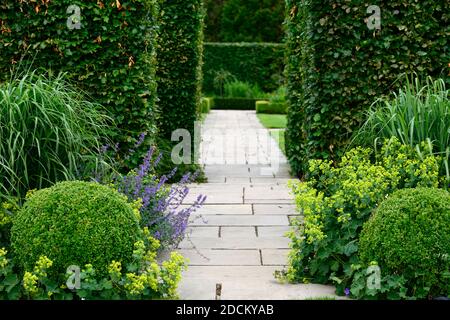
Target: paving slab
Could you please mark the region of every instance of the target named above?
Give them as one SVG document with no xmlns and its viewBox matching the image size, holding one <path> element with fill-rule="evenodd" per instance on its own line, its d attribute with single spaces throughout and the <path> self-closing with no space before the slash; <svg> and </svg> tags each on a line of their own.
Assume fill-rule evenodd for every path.
<svg viewBox="0 0 450 320">
<path fill-rule="evenodd" d="M 290 241 L 288 238 L 276 237 L 268 238 L 270 237 L 260 238 L 255 237 L 253 238 L 246 237 L 234 238 L 200 237 L 185 239 L 179 245 L 179 249 L 229 249 L 233 250 L 252 249 L 288 249 Z"/>
<path fill-rule="evenodd" d="M 336 296 L 334 287 L 330 286 L 313 284 L 289 284 L 281 283 L 275 280 L 273 275 L 275 271 L 280 270 L 280 267 L 270 266 L 191 266 L 184 273 L 180 284 L 178 290 L 181 299 L 190 300 L 215 300 L 215 290 L 217 282 L 222 284 L 222 290 L 221 299 L 224 300 L 298 300 L 328 297 L 338 299 L 343 299 Z"/>
<path fill-rule="evenodd" d="M 205 224 L 211 226 L 278 226 L 289 225 L 289 221 L 287 217 L 288 216 L 274 215 L 215 215 L 198 217 L 195 213 L 190 219 L 190 226 L 204 226 Z"/>
<path fill-rule="evenodd" d="M 186 230 L 186 235 L 188 238 L 203 237 L 219 237 L 219 227 L 188 227 Z"/>
<path fill-rule="evenodd" d="M 287 257 L 290 250 L 286 249 L 263 249 L 261 250 L 262 260 L 262 264 L 265 265 L 270 265 L 283 266 L 287 265 L 287 261 L 288 261 Z"/>
<path fill-rule="evenodd" d="M 258 236 L 259 238 L 263 238 L 268 237 L 268 238 L 277 237 L 286 237 L 286 233 L 290 231 L 291 231 L 292 227 L 288 226 L 278 226 L 270 227 L 258 226 L 260 227 L 256 227 Z"/>
<path fill-rule="evenodd" d="M 290 199 L 250 199 L 246 198 L 243 203 L 246 204 L 293 204 L 294 202 L 294 200 Z"/>
<path fill-rule="evenodd" d="M 202 249 L 176 249 L 179 253 L 189 260 L 188 265 L 206 265 L 210 266 L 217 265 L 228 266 L 239 265 L 241 266 L 252 265 L 254 266 L 261 265 L 260 251 L 255 249 L 251 250 L 224 250 Z"/>
<path fill-rule="evenodd" d="M 256 237 L 256 227 L 227 227 L 223 226 L 221 227 L 220 228 L 220 237 L 223 238 L 240 238 L 245 237 L 249 239 L 257 238 Z"/>
<path fill-rule="evenodd" d="M 289 181 L 297 181 L 296 179 L 290 178 L 286 178 L 266 177 L 252 177 L 251 179 L 251 183 L 255 184 L 259 184 L 261 183 L 268 184 L 266 183 L 272 184 L 287 185 Z"/>
<path fill-rule="evenodd" d="M 234 192 L 225 193 L 221 194 L 215 193 L 210 194 L 206 192 L 203 194 L 207 196 L 205 203 L 206 205 L 211 204 L 243 204 L 243 193 L 239 191 Z M 203 193 L 189 193 L 187 197 L 183 200 L 183 204 L 192 204 L 196 202 L 198 195 Z"/>
<path fill-rule="evenodd" d="M 196 210 L 196 213 L 202 215 L 253 215 L 252 204 L 220 204 L 219 205 L 215 204 L 205 204 L 200 208 Z M 180 209 L 189 207 L 189 205 L 180 205 Z"/>
<path fill-rule="evenodd" d="M 253 213 L 256 215 L 295 215 L 299 214 L 296 209 L 296 205 L 290 204 L 253 204 Z"/>
</svg>

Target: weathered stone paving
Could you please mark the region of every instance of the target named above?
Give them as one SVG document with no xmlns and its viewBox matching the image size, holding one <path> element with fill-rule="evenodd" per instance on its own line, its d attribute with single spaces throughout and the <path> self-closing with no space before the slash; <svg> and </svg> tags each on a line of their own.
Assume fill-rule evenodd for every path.
<svg viewBox="0 0 450 320">
<path fill-rule="evenodd" d="M 290 217 L 297 215 L 293 199 L 286 182 L 291 179 L 286 159 L 268 132 L 258 121 L 254 111 L 212 111 L 205 121 L 202 133 L 201 161 L 204 166 L 209 183 L 191 185 L 191 195 L 184 201 L 186 205 L 193 202 L 198 194 L 207 194 L 206 204 L 191 217 L 186 239 L 180 245 L 178 251 L 190 260 L 188 269 L 184 274 L 179 290 L 181 299 L 215 299 L 216 283 L 222 284 L 222 299 L 266 300 L 281 299 L 299 299 L 334 296 L 334 288 L 327 286 L 308 284 L 281 284 L 274 277 L 274 271 L 283 269 L 286 265 L 289 248 L 289 239 L 284 235 L 289 231 Z"/>
</svg>

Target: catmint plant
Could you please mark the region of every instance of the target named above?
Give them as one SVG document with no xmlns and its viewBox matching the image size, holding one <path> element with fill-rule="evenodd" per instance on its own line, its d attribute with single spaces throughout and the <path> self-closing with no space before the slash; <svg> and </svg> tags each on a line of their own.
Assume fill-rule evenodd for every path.
<svg viewBox="0 0 450 320">
<path fill-rule="evenodd" d="M 192 173 L 185 173 L 179 182 L 172 184 L 167 184 L 177 171 L 176 167 L 166 175 L 158 176 L 154 173 L 163 156 L 162 152 L 155 156 L 156 147 L 151 147 L 147 152 L 140 165 L 126 174 L 121 174 L 116 171 L 108 175 L 103 174 L 94 176 L 97 181 L 104 184 L 114 185 L 118 191 L 126 195 L 132 203 L 140 202 L 141 226 L 149 229 L 153 237 L 159 240 L 163 248 L 174 247 L 183 239 L 191 214 L 201 207 L 206 200 L 206 196 L 199 195 L 192 205 L 188 206 L 182 206 L 182 203 L 189 193 L 188 184 L 196 180 L 198 176 L 198 172 Z M 129 155 L 132 155 L 137 148 L 141 146 L 145 139 L 145 134 L 141 134 L 134 148 L 129 150 Z M 106 145 L 101 152 L 107 152 L 111 147 Z M 117 146 L 114 146 L 113 150 L 117 150 Z"/>
</svg>

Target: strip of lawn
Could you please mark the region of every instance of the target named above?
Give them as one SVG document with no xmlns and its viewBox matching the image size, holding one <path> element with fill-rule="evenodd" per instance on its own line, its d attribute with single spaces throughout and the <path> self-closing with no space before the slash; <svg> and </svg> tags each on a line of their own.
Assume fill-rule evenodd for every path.
<svg viewBox="0 0 450 320">
<path fill-rule="evenodd" d="M 269 129 L 272 136 L 278 144 L 282 152 L 285 154 L 285 130 L 287 123 L 287 116 L 283 114 L 257 114 L 257 116 L 264 127 Z M 271 129 L 281 129 L 279 130 L 270 130 Z"/>
<path fill-rule="evenodd" d="M 287 116 L 282 114 L 257 114 L 257 116 L 262 124 L 267 128 L 270 129 L 281 129 L 286 128 L 287 122 Z"/>
</svg>

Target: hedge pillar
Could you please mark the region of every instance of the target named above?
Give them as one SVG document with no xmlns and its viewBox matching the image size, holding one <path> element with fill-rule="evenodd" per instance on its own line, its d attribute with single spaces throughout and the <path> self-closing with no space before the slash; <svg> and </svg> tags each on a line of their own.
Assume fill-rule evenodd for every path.
<svg viewBox="0 0 450 320">
<path fill-rule="evenodd" d="M 325 1 L 321 0 L 286 0 L 287 8 L 286 12 L 287 46 L 288 65 L 287 69 L 289 104 L 287 136 L 287 153 L 293 170 L 298 173 L 304 172 L 308 160 L 316 158 L 335 159 L 340 156 L 353 132 L 365 118 L 364 114 L 378 97 L 387 94 L 398 86 L 397 80 L 402 74 L 415 72 L 422 76 L 443 77 L 449 83 L 448 71 L 450 39 L 450 2 L 446 0 L 386 0 L 382 1 L 344 0 Z M 378 6 L 380 14 L 380 28 L 375 28 L 374 17 L 375 12 L 368 5 Z"/>
<path fill-rule="evenodd" d="M 13 0 L 1 0 L 0 8 L 0 82 L 8 80 L 11 74 L 9 69 L 21 67 L 18 71 L 41 68 L 45 73 L 50 69 L 54 72 L 66 72 L 71 81 L 90 96 L 92 100 L 106 107 L 117 128 L 112 134 L 114 140 L 118 141 L 126 153 L 128 147 L 133 146 L 140 133 L 146 133 L 150 140 L 155 134 L 155 114 L 154 105 L 156 98 L 156 63 L 155 56 L 156 48 L 157 0 L 114 1 L 110 0 L 94 1 L 66 0 L 51 1 Z"/>
<path fill-rule="evenodd" d="M 201 70 L 203 46 L 203 30 L 204 12 L 202 0 L 162 0 L 160 6 L 160 24 L 157 55 L 158 61 L 157 77 L 158 77 L 159 133 L 161 138 L 170 140 L 172 132 L 177 129 L 188 129 L 193 138 L 194 123 L 197 119 L 201 95 L 201 85 L 202 75 Z"/>
</svg>

